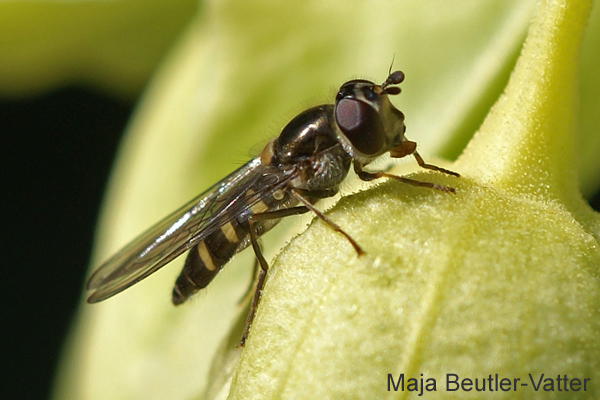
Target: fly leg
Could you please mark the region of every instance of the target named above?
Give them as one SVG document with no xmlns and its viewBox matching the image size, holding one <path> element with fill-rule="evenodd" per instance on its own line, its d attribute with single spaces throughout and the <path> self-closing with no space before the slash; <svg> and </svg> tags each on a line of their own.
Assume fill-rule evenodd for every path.
<svg viewBox="0 0 600 400">
<path fill-rule="evenodd" d="M 400 145 L 390 151 L 390 157 L 395 158 L 401 158 L 408 155 L 412 154 L 415 158 L 419 166 L 425 169 L 428 169 L 444 173 L 450 175 L 459 177 L 460 175 L 457 173 L 434 165 L 425 163 L 423 159 L 416 150 L 416 142 L 411 141 L 405 139 Z M 355 168 L 356 171 L 356 165 Z"/>
<path fill-rule="evenodd" d="M 259 303 L 260 297 L 264 284 L 267 272 L 269 267 L 267 262 L 263 255 L 258 239 L 258 234 L 256 230 L 256 226 L 257 222 L 275 219 L 279 219 L 287 216 L 303 214 L 309 211 L 308 207 L 300 206 L 284 209 L 260 213 L 252 215 L 249 219 L 249 228 L 251 243 L 256 259 L 256 265 L 260 266 L 256 280 L 256 285 L 249 312 L 243 332 L 238 347 L 244 347 L 252 323 Z M 245 299 L 246 295 L 242 298 Z"/>
<path fill-rule="evenodd" d="M 250 234 L 251 244 L 260 267 L 256 285 L 245 327 L 238 347 L 243 347 L 249 333 L 259 302 L 261 293 L 269 266 L 262 253 L 258 239 L 258 235 L 255 228 L 257 222 L 262 221 L 282 218 L 287 216 L 303 214 L 309 211 L 313 212 L 334 230 L 344 236 L 350 243 L 359 255 L 365 254 L 362 249 L 351 236 L 344 231 L 335 223 L 313 205 L 303 194 L 308 192 L 298 189 L 290 189 L 290 194 L 304 205 L 279 210 L 260 213 L 252 215 L 249 220 Z M 328 191 L 320 192 L 309 192 L 312 197 L 322 198 L 332 196 L 334 193 Z"/>
<path fill-rule="evenodd" d="M 374 172 L 370 172 L 363 170 L 359 164 L 355 163 L 354 166 L 354 170 L 361 180 L 367 181 L 371 181 L 377 179 L 384 178 L 389 178 L 401 182 L 415 186 L 424 187 L 430 188 L 446 192 L 456 193 L 454 188 L 436 184 L 428 182 L 424 182 L 411 179 L 391 174 L 381 171 Z"/>
<path fill-rule="evenodd" d="M 341 229 L 341 227 L 331 220 L 324 214 L 321 211 L 314 207 L 310 201 L 301 194 L 306 193 L 314 194 L 313 192 L 309 192 L 299 189 L 290 189 L 291 195 L 305 205 L 306 208 L 313 212 L 323 221 L 327 224 L 335 231 L 343 235 L 351 244 L 358 254 L 359 256 L 365 253 L 362 249 L 351 236 Z"/>
<path fill-rule="evenodd" d="M 259 269 L 259 263 L 257 258 L 255 256 L 253 264 L 253 269 L 252 278 L 249 285 L 244 293 L 240 298 L 237 305 L 241 305 L 245 303 L 250 297 L 252 293 L 252 289 L 254 288 L 254 283 L 257 279 L 257 277 Z M 260 241 L 259 244 L 260 246 Z"/>
<path fill-rule="evenodd" d="M 419 152 L 415 151 L 412 154 L 415 158 L 419 166 L 423 168 L 432 170 L 444 173 L 450 175 L 458 177 L 460 177 L 461 176 L 457 173 L 440 167 L 434 165 L 425 163 L 423 159 L 418 153 Z"/>
</svg>

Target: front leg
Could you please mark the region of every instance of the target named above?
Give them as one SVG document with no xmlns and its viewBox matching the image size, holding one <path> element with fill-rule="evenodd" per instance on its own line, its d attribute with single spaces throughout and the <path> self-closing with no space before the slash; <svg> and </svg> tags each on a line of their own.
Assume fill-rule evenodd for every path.
<svg viewBox="0 0 600 400">
<path fill-rule="evenodd" d="M 415 158 L 419 166 L 423 168 L 432 170 L 444 173 L 450 175 L 459 177 L 460 175 L 457 173 L 434 165 L 425 163 L 423 159 L 416 150 L 416 143 L 412 141 L 405 139 L 400 145 L 390 151 L 390 157 L 395 158 L 401 158 L 412 154 Z"/>
<path fill-rule="evenodd" d="M 425 163 L 423 159 L 418 153 L 419 152 L 415 151 L 412 154 L 415 158 L 420 167 L 437 171 L 450 175 L 458 177 L 460 177 L 461 176 L 457 173 L 440 167 L 434 165 Z"/>
<path fill-rule="evenodd" d="M 354 167 L 355 172 L 361 180 L 367 181 L 371 181 L 377 179 L 384 178 L 388 178 L 392 179 L 415 186 L 424 187 L 430 188 L 446 192 L 456 193 L 454 188 L 436 184 L 428 182 L 424 182 L 411 179 L 387 173 L 382 171 L 372 172 L 365 171 L 359 163 L 355 162 Z"/>
</svg>

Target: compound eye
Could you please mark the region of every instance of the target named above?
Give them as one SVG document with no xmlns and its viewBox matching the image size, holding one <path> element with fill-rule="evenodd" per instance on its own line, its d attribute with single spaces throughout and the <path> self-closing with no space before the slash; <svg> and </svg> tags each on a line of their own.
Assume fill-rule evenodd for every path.
<svg viewBox="0 0 600 400">
<path fill-rule="evenodd" d="M 360 152 L 366 155 L 375 155 L 384 147 L 385 141 L 385 134 L 382 121 L 375 109 L 366 103 L 355 99 L 344 98 L 337 103 L 335 109 L 335 116 L 336 122 L 343 133 L 355 148 Z"/>
</svg>

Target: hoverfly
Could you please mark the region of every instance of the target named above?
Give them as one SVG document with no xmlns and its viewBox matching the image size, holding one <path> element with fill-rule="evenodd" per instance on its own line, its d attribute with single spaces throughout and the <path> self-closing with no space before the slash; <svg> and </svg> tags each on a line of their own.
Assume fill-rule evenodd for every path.
<svg viewBox="0 0 600 400">
<path fill-rule="evenodd" d="M 367 181 L 382 178 L 389 178 L 412 185 L 454 193 L 453 188 L 393 175 L 383 172 L 368 172 L 363 168 L 376 158 L 388 152 L 394 159 L 413 154 L 419 166 L 455 176 L 459 174 L 424 162 L 416 150 L 416 143 L 405 139 L 404 114 L 392 105 L 388 96 L 399 94 L 404 75 L 400 70 L 390 74 L 381 85 L 362 79 L 352 80 L 343 84 L 336 95 L 335 104 L 320 105 L 303 111 L 289 122 L 278 137 L 269 142 L 259 155 L 146 231 L 99 267 L 90 277 L 86 287 L 94 292 L 87 298 L 90 303 L 102 301 L 124 290 L 150 275 L 183 253 L 189 251 L 183 269 L 176 281 L 172 294 L 172 302 L 178 306 L 199 290 L 207 286 L 234 255 L 252 245 L 259 266 L 257 281 L 246 325 L 240 344 L 244 345 L 257 307 L 268 268 L 268 264 L 261 251 L 258 240 L 284 217 L 312 211 L 324 222 L 347 239 L 359 256 L 364 251 L 350 236 L 314 206 L 321 199 L 334 196 L 352 167 L 360 179 Z"/>
</svg>

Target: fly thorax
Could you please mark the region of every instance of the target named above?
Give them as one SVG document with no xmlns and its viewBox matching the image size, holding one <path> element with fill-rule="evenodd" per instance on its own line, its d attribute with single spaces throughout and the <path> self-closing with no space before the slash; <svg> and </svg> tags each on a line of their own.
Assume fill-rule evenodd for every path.
<svg viewBox="0 0 600 400">
<path fill-rule="evenodd" d="M 344 149 L 341 145 L 338 144 L 326 150 L 318 153 L 298 165 L 299 171 L 299 177 L 291 183 L 294 187 L 311 191 L 317 191 L 326 192 L 326 191 L 337 192 L 338 185 L 346 178 L 352 162 L 352 157 Z"/>
<path fill-rule="evenodd" d="M 321 105 L 304 111 L 291 120 L 283 129 L 278 138 L 273 141 L 272 146 L 272 150 L 265 149 L 264 153 L 272 153 L 271 157 L 266 156 L 265 159 L 271 158 L 271 164 L 283 166 L 295 165 L 305 159 L 336 144 L 337 140 L 336 135 L 332 128 L 333 124 L 333 105 Z"/>
</svg>

